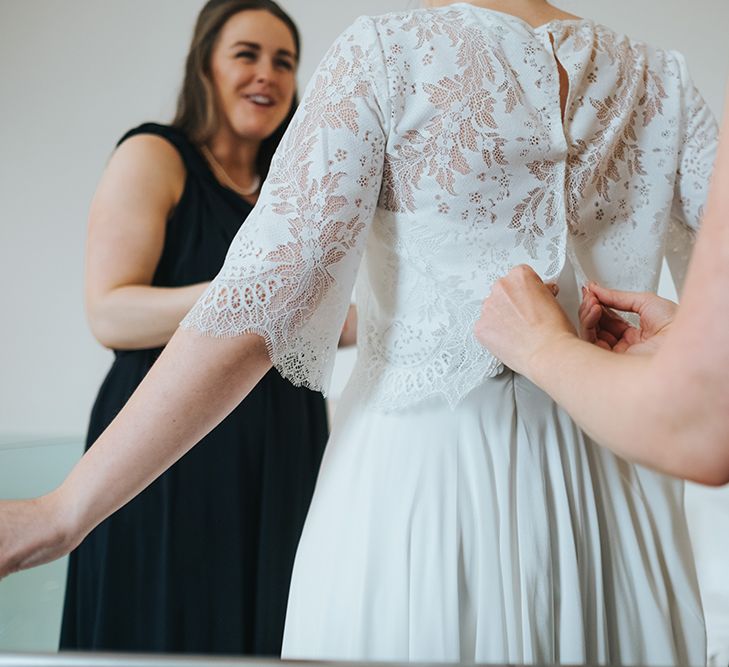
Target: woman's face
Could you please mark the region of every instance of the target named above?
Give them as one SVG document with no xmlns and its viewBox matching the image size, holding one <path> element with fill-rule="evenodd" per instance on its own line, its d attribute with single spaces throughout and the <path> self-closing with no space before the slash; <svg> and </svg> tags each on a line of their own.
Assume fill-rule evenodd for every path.
<svg viewBox="0 0 729 667">
<path fill-rule="evenodd" d="M 234 133 L 242 139 L 261 141 L 271 135 L 287 116 L 295 93 L 298 57 L 293 36 L 285 23 L 265 10 L 244 10 L 232 16 L 224 25 L 212 51 L 210 67 L 215 95 L 222 122 L 227 123 Z"/>
</svg>

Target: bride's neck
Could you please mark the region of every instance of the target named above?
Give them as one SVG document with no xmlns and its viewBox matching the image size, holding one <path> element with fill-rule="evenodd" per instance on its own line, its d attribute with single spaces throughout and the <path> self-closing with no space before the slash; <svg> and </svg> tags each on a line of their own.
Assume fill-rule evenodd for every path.
<svg viewBox="0 0 729 667">
<path fill-rule="evenodd" d="M 450 5 L 456 2 L 463 2 L 484 8 L 498 11 L 516 16 L 534 25 L 538 25 L 554 19 L 570 19 L 579 18 L 553 6 L 546 0 L 430 0 L 426 3 L 432 7 L 440 7 Z"/>
<path fill-rule="evenodd" d="M 549 7 L 547 0 L 426 0 L 426 4 L 431 7 L 440 7 L 463 2 L 476 6 L 493 9 L 509 8 L 514 9 L 518 8 L 522 9 L 531 8 L 529 9 Z"/>
</svg>

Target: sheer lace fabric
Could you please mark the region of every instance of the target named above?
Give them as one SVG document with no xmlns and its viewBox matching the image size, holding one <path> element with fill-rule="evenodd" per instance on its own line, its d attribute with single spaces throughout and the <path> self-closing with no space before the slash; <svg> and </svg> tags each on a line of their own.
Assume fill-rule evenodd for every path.
<svg viewBox="0 0 729 667">
<path fill-rule="evenodd" d="M 401 409 L 433 396 L 441 396 L 454 406 L 478 384 L 501 371 L 501 363 L 476 343 L 472 331 L 482 302 L 494 282 L 516 264 L 529 263 L 546 280 L 555 279 L 569 260 L 580 279 L 590 278 L 616 288 L 655 291 L 664 254 L 680 283 L 702 209 L 715 152 L 717 129 L 710 112 L 692 84 L 680 54 L 652 49 L 586 20 L 556 22 L 534 29 L 515 18 L 464 4 L 360 19 L 334 43 L 314 76 L 276 157 L 257 206 L 233 243 L 222 271 L 182 324 L 215 337 L 257 332 L 266 339 L 274 365 L 290 380 L 326 392 L 340 331 L 358 272 L 359 354 L 353 379 L 365 398 L 386 409 Z M 569 94 L 563 123 L 557 59 L 568 73 Z"/>
</svg>

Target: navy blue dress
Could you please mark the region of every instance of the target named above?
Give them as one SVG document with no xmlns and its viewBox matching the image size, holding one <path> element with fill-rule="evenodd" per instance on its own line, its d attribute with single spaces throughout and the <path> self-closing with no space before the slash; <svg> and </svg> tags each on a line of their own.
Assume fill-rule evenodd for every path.
<svg viewBox="0 0 729 667">
<path fill-rule="evenodd" d="M 294 387 L 273 369 L 223 423 L 141 494 L 97 527 L 70 556 L 60 649 L 83 650 L 279 655 L 293 560 L 328 434 L 325 404 L 321 394 Z M 140 133 L 162 136 L 177 149 L 188 172 L 183 194 L 167 224 L 164 249 L 152 283 L 156 286 L 175 287 L 211 280 L 222 266 L 229 244 L 253 207 L 218 181 L 195 146 L 177 129 L 147 123 L 127 133 L 120 142 Z M 117 351 L 93 408 L 87 440 L 88 448 L 122 408 L 162 350 Z"/>
</svg>

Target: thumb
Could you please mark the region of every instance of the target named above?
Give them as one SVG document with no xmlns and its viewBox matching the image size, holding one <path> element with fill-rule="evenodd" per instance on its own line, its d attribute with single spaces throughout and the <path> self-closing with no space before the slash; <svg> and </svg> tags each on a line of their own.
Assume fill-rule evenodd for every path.
<svg viewBox="0 0 729 667">
<path fill-rule="evenodd" d="M 588 288 L 599 300 L 604 306 L 626 312 L 639 313 L 645 301 L 645 296 L 643 293 L 622 291 L 605 288 L 595 283 L 590 283 Z"/>
</svg>

